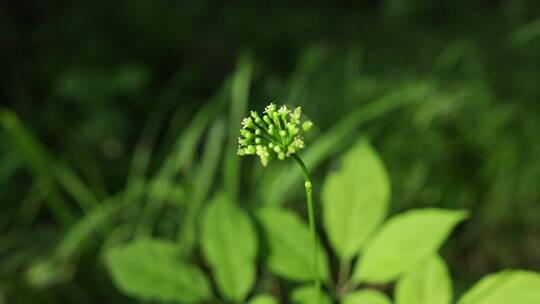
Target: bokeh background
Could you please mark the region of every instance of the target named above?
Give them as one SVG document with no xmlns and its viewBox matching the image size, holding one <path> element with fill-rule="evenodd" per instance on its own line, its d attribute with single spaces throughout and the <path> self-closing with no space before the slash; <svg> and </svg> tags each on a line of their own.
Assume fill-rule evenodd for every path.
<svg viewBox="0 0 540 304">
<path fill-rule="evenodd" d="M 242 160 L 242 177 L 231 175 L 220 163 L 236 153 L 235 138 L 240 118 L 249 109 L 261 110 L 269 101 L 300 106 L 316 126 L 313 139 L 326 134 L 327 145 L 312 165 L 315 184 L 320 184 L 337 157 L 361 136 L 368 136 L 383 158 L 392 179 L 392 213 L 419 207 L 469 208 L 472 217 L 455 232 L 443 249 L 458 293 L 487 273 L 510 267 L 540 271 L 540 2 L 532 0 L 456 1 L 401 0 L 393 1 L 199 1 L 143 0 L 121 1 L 59 1 L 3 0 L 0 7 L 0 303 L 133 303 L 117 291 L 100 261 L 100 247 L 112 238 L 130 238 L 135 234 L 173 236 L 178 227 L 182 202 L 209 197 L 217 183 L 238 183 L 244 206 L 275 202 L 302 207 L 302 189 L 276 194 L 255 159 Z M 98 229 L 68 234 L 73 224 L 102 218 Z M 107 210 L 125 203 L 117 198 L 127 192 L 135 199 L 119 212 Z M 226 139 L 216 142 L 212 127 L 225 129 Z M 188 190 L 201 183 L 206 184 L 195 195 Z M 88 220 L 88 213 L 103 208 L 102 212 Z M 61 251 L 62 260 L 54 259 Z"/>
</svg>

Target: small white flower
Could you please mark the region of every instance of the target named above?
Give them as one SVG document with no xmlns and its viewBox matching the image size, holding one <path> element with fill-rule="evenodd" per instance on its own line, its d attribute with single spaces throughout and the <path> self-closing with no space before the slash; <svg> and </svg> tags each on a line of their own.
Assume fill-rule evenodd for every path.
<svg viewBox="0 0 540 304">
<path fill-rule="evenodd" d="M 276 109 L 276 105 L 273 103 L 271 103 L 265 108 L 264 113 L 269 114 L 273 113 Z"/>
<path fill-rule="evenodd" d="M 278 114 L 283 115 L 281 116 L 286 115 L 290 113 L 290 110 L 284 105 L 280 107 L 278 111 Z"/>
</svg>

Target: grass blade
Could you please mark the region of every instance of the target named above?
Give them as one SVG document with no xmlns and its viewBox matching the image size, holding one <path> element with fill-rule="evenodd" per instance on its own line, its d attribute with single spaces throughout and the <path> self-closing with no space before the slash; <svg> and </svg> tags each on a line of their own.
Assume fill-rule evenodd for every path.
<svg viewBox="0 0 540 304">
<path fill-rule="evenodd" d="M 140 219 L 140 224 L 137 224 L 136 231 L 137 236 L 145 236 L 151 234 L 154 223 L 167 198 L 174 192 L 174 188 L 177 187 L 175 178 L 178 173 L 183 171 L 186 172 L 191 167 L 194 160 L 197 147 L 204 132 L 210 123 L 221 111 L 224 104 L 224 95 L 227 91 L 228 86 L 226 86 L 198 111 L 191 122 L 177 138 L 171 151 L 165 159 L 163 164 L 155 176 L 150 183 L 149 191 L 146 204 Z"/>
<path fill-rule="evenodd" d="M 24 127 L 16 115 L 16 114 L 8 110 L 0 109 L 0 124 L 10 137 L 14 143 L 14 147 L 18 149 L 22 154 L 27 167 L 37 182 L 41 190 L 46 196 L 48 206 L 53 216 L 60 226 L 67 228 L 74 220 L 74 216 L 68 205 L 59 192 L 52 173 L 49 169 L 52 167 L 48 159 L 48 154 L 42 146 Z"/>
<path fill-rule="evenodd" d="M 253 65 L 251 55 L 244 54 L 239 58 L 237 68 L 232 78 L 231 89 L 231 101 L 228 139 L 224 162 L 224 183 L 225 189 L 231 198 L 237 199 L 238 195 L 240 182 L 240 162 L 239 158 L 236 154 L 238 131 L 240 122 L 247 111 L 250 85 Z"/>
<path fill-rule="evenodd" d="M 187 206 L 186 214 L 179 233 L 179 241 L 187 254 L 190 254 L 195 245 L 197 225 L 197 220 L 201 210 L 204 201 L 208 196 L 212 187 L 212 183 L 216 175 L 219 162 L 221 155 L 223 143 L 225 135 L 225 123 L 223 119 L 218 119 L 212 126 L 209 132 L 206 147 L 199 167 L 193 179 L 191 198 L 190 202 Z"/>
</svg>

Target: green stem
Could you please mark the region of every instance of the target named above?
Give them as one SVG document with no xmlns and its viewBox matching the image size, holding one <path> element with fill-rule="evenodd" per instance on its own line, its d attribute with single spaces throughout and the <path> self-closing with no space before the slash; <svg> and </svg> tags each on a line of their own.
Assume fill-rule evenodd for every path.
<svg viewBox="0 0 540 304">
<path fill-rule="evenodd" d="M 342 259 L 340 263 L 338 275 L 338 281 L 336 290 L 337 292 L 338 298 L 341 299 L 343 295 L 347 293 L 349 287 L 348 284 L 348 278 L 350 274 L 350 268 L 351 264 L 349 259 Z"/>
<path fill-rule="evenodd" d="M 307 209 L 308 209 L 309 228 L 312 240 L 313 261 L 314 277 L 314 286 L 316 290 L 317 294 L 317 302 L 320 303 L 321 295 L 321 282 L 318 267 L 318 253 L 317 236 L 316 232 L 314 211 L 312 195 L 312 185 L 310 177 L 309 172 L 305 164 L 300 157 L 296 154 L 290 155 L 295 159 L 300 166 L 303 172 L 305 183 Z"/>
</svg>

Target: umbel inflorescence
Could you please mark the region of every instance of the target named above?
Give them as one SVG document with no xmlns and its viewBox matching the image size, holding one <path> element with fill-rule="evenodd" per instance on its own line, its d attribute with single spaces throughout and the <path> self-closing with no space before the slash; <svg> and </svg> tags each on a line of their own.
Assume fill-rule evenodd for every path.
<svg viewBox="0 0 540 304">
<path fill-rule="evenodd" d="M 264 110 L 262 117 L 256 112 L 252 111 L 249 117 L 243 119 L 242 124 L 242 128 L 240 131 L 238 155 L 258 155 L 262 164 L 265 167 L 271 159 L 275 158 L 282 160 L 297 152 L 305 147 L 300 128 L 305 132 L 309 131 L 313 124 L 309 121 L 301 122 L 302 111 L 299 106 L 293 110 L 289 109 L 285 106 L 282 106 L 278 109 L 275 104 L 271 103 Z"/>
</svg>

